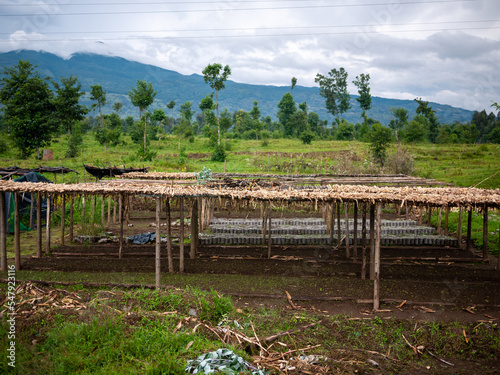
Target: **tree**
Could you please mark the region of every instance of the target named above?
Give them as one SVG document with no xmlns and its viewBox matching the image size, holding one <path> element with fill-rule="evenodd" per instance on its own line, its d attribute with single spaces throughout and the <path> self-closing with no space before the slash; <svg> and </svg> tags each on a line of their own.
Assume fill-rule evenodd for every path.
<svg viewBox="0 0 500 375">
<path fill-rule="evenodd" d="M 215 106 L 218 129 L 218 134 L 217 143 L 220 147 L 220 139 L 221 137 L 220 130 L 219 107 L 218 92 L 225 88 L 225 82 L 228 78 L 231 73 L 230 67 L 227 64 L 223 69 L 221 63 L 213 63 L 215 64 L 210 64 L 203 70 L 204 80 L 206 84 L 207 82 L 215 92 L 216 98 L 216 102 Z"/>
<path fill-rule="evenodd" d="M 371 97 L 369 84 L 370 76 L 369 74 L 365 74 L 361 73 L 360 76 L 356 76 L 356 78 L 353 82 L 358 89 L 359 97 L 355 99 L 357 100 L 362 110 L 362 117 L 366 120 L 366 111 L 372 108 L 371 101 Z"/>
<path fill-rule="evenodd" d="M 297 110 L 296 104 L 293 97 L 291 93 L 285 93 L 282 98 L 278 104 L 279 112 L 278 110 L 277 116 L 281 125 L 283 126 L 284 131 L 284 135 L 290 137 L 294 135 L 294 130 L 291 125 L 290 120 L 292 116 Z"/>
<path fill-rule="evenodd" d="M 157 93 L 153 88 L 152 83 L 141 80 L 137 80 L 137 86 L 127 93 L 131 101 L 134 106 L 139 108 L 140 114 L 140 119 L 142 116 L 142 112 L 147 110 L 148 107 L 152 104 Z M 147 116 L 145 113 L 144 120 L 144 137 L 143 144 L 144 150 L 144 156 L 146 153 L 146 145 L 147 123 Z"/>
<path fill-rule="evenodd" d="M 113 110 L 119 115 L 123 107 L 123 104 L 120 102 L 115 102 L 113 105 Z"/>
<path fill-rule="evenodd" d="M 292 77 L 291 82 L 291 92 L 293 92 L 293 90 L 295 87 L 297 83 L 297 79 L 296 77 Z"/>
<path fill-rule="evenodd" d="M 181 114 L 181 120 L 176 125 L 173 129 L 173 132 L 178 135 L 179 139 L 179 150 L 180 146 L 181 138 L 186 136 L 191 128 L 191 122 L 193 117 L 195 113 L 192 109 L 192 104 L 189 100 L 181 105 L 179 110 L 178 110 Z"/>
<path fill-rule="evenodd" d="M 250 112 L 251 117 L 255 120 L 257 120 L 260 118 L 261 114 L 261 112 L 258 106 L 258 101 L 256 100 L 254 100 L 253 105 L 253 107 L 251 111 Z"/>
<path fill-rule="evenodd" d="M 71 131 L 73 126 L 76 122 L 84 119 L 84 115 L 89 112 L 88 108 L 79 104 L 80 97 L 86 93 L 81 90 L 81 85 L 77 77 L 71 75 L 67 78 L 61 77 L 61 85 L 57 82 L 53 82 L 55 89 L 56 96 L 54 101 L 57 119 L 58 119 L 62 126 L 64 126 L 68 133 L 68 140 L 70 146 L 71 144 Z"/>
<path fill-rule="evenodd" d="M 0 102 L 3 106 L 3 122 L 8 127 L 15 146 L 19 149 L 23 158 L 27 158 L 36 150 L 38 159 L 40 156 L 40 148 L 50 144 L 51 140 L 57 129 L 54 113 L 53 94 L 49 87 L 48 78 L 42 76 L 28 60 L 20 60 L 16 66 L 4 68 L 3 77 L 0 81 Z"/>
<path fill-rule="evenodd" d="M 90 99 L 94 101 L 94 102 L 91 106 L 91 107 L 94 111 L 97 107 L 99 114 L 101 123 L 101 127 L 104 131 L 105 126 L 104 119 L 102 115 L 102 107 L 103 107 L 107 104 L 106 91 L 103 90 L 102 86 L 98 85 L 92 85 L 91 88 Z M 105 151 L 106 149 L 106 143 L 104 142 Z"/>
<path fill-rule="evenodd" d="M 176 102 L 172 100 L 167 104 L 167 108 L 171 110 L 172 114 L 172 129 L 175 125 L 174 108 L 176 104 Z"/>
<path fill-rule="evenodd" d="M 383 166 L 384 163 L 387 156 L 387 148 L 391 141 L 392 137 L 392 133 L 390 129 L 384 126 L 377 122 L 372 125 L 372 129 L 369 134 L 370 148 L 372 152 L 373 157 Z"/>
<path fill-rule="evenodd" d="M 337 118 L 337 123 L 342 122 L 342 114 L 351 108 L 350 101 L 350 95 L 347 90 L 347 80 L 348 74 L 342 66 L 339 70 L 333 68 L 328 74 L 328 76 L 324 76 L 319 73 L 316 75 L 315 82 L 319 84 L 320 88 L 320 95 L 325 98 L 326 106 L 327 111 Z"/>
<path fill-rule="evenodd" d="M 440 124 L 435 114 L 435 112 L 429 105 L 429 101 L 424 101 L 420 98 L 415 98 L 414 100 L 420 105 L 416 108 L 416 113 L 424 116 L 428 121 L 428 138 L 431 143 L 436 143 L 436 140 L 439 133 L 439 128 Z"/>
<path fill-rule="evenodd" d="M 409 117 L 408 112 L 405 108 L 390 108 L 391 115 L 392 114 L 395 118 L 396 119 L 391 119 L 388 125 L 395 132 L 396 138 L 397 140 L 398 138 L 398 133 L 402 131 L 406 126 L 408 122 Z"/>
<path fill-rule="evenodd" d="M 163 109 L 159 108 L 155 109 L 151 117 L 153 122 L 154 122 L 155 126 L 154 126 L 158 136 L 158 146 L 160 149 L 161 145 L 161 136 L 162 132 L 164 132 L 162 127 L 157 124 L 161 124 L 166 118 L 166 115 Z"/>
<path fill-rule="evenodd" d="M 404 135 L 406 142 L 411 143 L 419 143 L 424 141 L 426 137 L 426 133 L 428 128 L 428 122 L 426 118 L 422 115 L 416 115 L 408 124 L 405 130 Z"/>
</svg>

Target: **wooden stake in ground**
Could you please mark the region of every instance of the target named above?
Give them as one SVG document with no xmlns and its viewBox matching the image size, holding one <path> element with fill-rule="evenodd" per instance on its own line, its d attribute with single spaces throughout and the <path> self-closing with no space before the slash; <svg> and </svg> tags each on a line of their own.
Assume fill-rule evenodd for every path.
<svg viewBox="0 0 500 375">
<path fill-rule="evenodd" d="M 363 202 L 362 215 L 362 236 L 361 240 L 362 252 L 362 258 L 361 275 L 361 279 L 366 279 L 366 226 L 367 202 Z"/>
<path fill-rule="evenodd" d="M 461 249 L 462 247 L 462 232 L 463 214 L 463 208 L 461 207 L 459 207 L 459 211 L 458 226 L 458 244 Z"/>
<path fill-rule="evenodd" d="M 192 201 L 191 225 L 191 235 L 190 254 L 190 258 L 193 259 L 196 257 L 198 242 L 198 232 L 199 234 L 198 225 L 198 201 L 195 197 Z"/>
<path fill-rule="evenodd" d="M 358 242 L 358 238 L 357 234 L 358 230 L 358 202 L 354 202 L 354 211 L 353 232 L 353 262 L 357 262 L 358 258 L 358 252 L 357 248 Z"/>
<path fill-rule="evenodd" d="M 486 204 L 483 209 L 483 260 L 486 261 L 488 260 L 488 207 Z"/>
<path fill-rule="evenodd" d="M 271 237 L 272 230 L 272 222 L 271 224 L 272 218 L 272 206 L 270 201 L 269 203 L 269 209 L 268 218 L 269 222 L 268 229 L 268 258 L 271 258 L 271 254 L 272 236 Z"/>
<path fill-rule="evenodd" d="M 46 255 L 50 255 L 51 241 L 51 212 L 51 208 L 52 202 L 51 198 L 49 194 L 47 194 L 46 199 L 47 205 L 46 226 L 46 242 L 45 253 Z"/>
<path fill-rule="evenodd" d="M 69 237 L 69 242 L 72 243 L 74 239 L 74 199 L 74 195 L 71 195 L 70 200 L 70 218 Z"/>
<path fill-rule="evenodd" d="M 472 230 L 472 206 L 468 211 L 467 233 L 466 242 L 466 250 L 470 251 L 472 246 L 471 232 Z"/>
<path fill-rule="evenodd" d="M 20 226 L 19 197 L 19 193 L 14 191 L 14 204 L 15 208 L 14 221 L 14 237 L 15 259 L 15 267 L 16 271 L 21 270 L 21 260 L 20 237 Z"/>
<path fill-rule="evenodd" d="M 6 200 L 5 193 L 1 192 L 0 195 L 0 267 L 0 271 L 7 271 L 7 248 L 6 243 L 7 233 L 6 210 Z M 32 194 L 32 202 L 33 200 L 33 192 Z"/>
<path fill-rule="evenodd" d="M 155 253 L 155 284 L 156 290 L 160 290 L 161 274 L 161 266 L 160 262 L 161 248 L 161 234 L 160 230 L 161 226 L 160 216 L 161 208 L 161 196 L 156 199 L 156 230 Z"/>
<path fill-rule="evenodd" d="M 166 198 L 165 200 L 166 220 L 166 225 L 167 229 L 166 233 L 167 239 L 167 253 L 168 269 L 170 273 L 174 272 L 173 258 L 172 249 L 171 225 L 171 217 L 170 202 L 170 198 Z"/>
<path fill-rule="evenodd" d="M 370 204 L 370 239 L 369 243 L 370 247 L 370 280 L 374 280 L 374 267 L 375 245 L 375 208 L 373 204 Z"/>
<path fill-rule="evenodd" d="M 183 203 L 184 201 L 183 197 L 179 197 L 179 212 L 180 218 L 179 239 L 179 272 L 182 273 L 184 272 L 184 207 Z"/>
<path fill-rule="evenodd" d="M 351 256 L 350 252 L 350 248 L 349 229 L 349 204 L 347 201 L 345 204 L 344 202 L 345 218 L 345 243 L 346 251 L 345 255 L 348 260 Z"/>
<path fill-rule="evenodd" d="M 124 238 L 123 217 L 123 204 L 124 198 L 122 194 L 119 195 L 118 213 L 118 217 L 120 229 L 119 240 L 119 259 L 122 259 L 123 245 Z"/>
<path fill-rule="evenodd" d="M 377 220 L 376 229 L 376 241 L 375 246 L 374 269 L 374 292 L 373 309 L 378 311 L 379 307 L 379 302 L 380 280 L 380 261 L 381 239 L 381 220 L 382 202 L 377 202 L 376 213 Z"/>
<path fill-rule="evenodd" d="M 65 237 L 64 239 L 65 233 L 65 212 L 66 198 L 65 194 L 62 194 L 61 200 L 62 198 L 61 209 L 61 246 L 64 246 L 65 244 Z"/>
<path fill-rule="evenodd" d="M 42 257 L 42 193 L 38 191 L 36 200 L 36 211 L 37 209 L 36 218 L 36 224 L 37 226 L 36 235 L 37 257 L 40 258 Z"/>
</svg>

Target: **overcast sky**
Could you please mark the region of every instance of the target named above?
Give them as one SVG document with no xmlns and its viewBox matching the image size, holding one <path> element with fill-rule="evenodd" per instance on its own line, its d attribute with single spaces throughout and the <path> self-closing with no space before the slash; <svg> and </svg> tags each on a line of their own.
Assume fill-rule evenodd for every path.
<svg viewBox="0 0 500 375">
<path fill-rule="evenodd" d="M 77 52 L 89 52 L 118 56 L 187 74 L 200 73 L 206 65 L 217 61 L 232 68 L 231 80 L 249 84 L 289 85 L 292 77 L 296 77 L 301 86 L 315 86 L 314 79 L 317 73 L 327 74 L 331 69 L 343 67 L 349 72 L 349 83 L 360 73 L 370 73 L 372 95 L 389 98 L 410 99 L 418 98 L 473 110 L 491 110 L 491 101 L 500 102 L 500 0 L 333 0 L 313 1 L 291 0 L 259 1 L 251 0 L 229 1 L 172 1 L 102 0 L 100 4 L 96 1 L 72 0 L 26 1 L 0 0 L 0 52 L 20 49 L 44 50 L 65 57 Z M 356 88 L 350 83 L 350 92 L 356 94 Z"/>
</svg>

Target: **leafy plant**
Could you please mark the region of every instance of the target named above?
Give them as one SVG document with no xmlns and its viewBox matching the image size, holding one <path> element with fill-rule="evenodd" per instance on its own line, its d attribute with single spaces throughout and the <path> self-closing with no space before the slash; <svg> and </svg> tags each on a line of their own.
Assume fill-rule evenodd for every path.
<svg viewBox="0 0 500 375">
<path fill-rule="evenodd" d="M 241 357 L 227 349 L 218 349 L 218 350 L 201 355 L 194 360 L 189 360 L 184 372 L 196 374 L 197 373 L 211 374 L 219 371 L 228 374 L 238 374 L 251 371 L 250 374 L 255 375 L 264 375 L 268 372 L 256 368 L 250 364 Z"/>
</svg>

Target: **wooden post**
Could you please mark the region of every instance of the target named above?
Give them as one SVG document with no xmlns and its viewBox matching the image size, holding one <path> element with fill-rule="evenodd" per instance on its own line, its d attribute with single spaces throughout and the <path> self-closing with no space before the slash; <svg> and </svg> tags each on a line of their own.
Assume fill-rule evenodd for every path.
<svg viewBox="0 0 500 375">
<path fill-rule="evenodd" d="M 428 216 L 427 221 L 428 219 L 428 225 L 431 225 L 432 209 L 432 207 L 430 206 L 428 206 Z"/>
<path fill-rule="evenodd" d="M 116 200 L 115 202 L 116 197 L 112 197 L 114 198 L 113 201 L 114 201 L 113 208 L 113 224 L 116 224 L 117 222 L 116 215 L 117 217 L 117 207 Z"/>
<path fill-rule="evenodd" d="M 350 257 L 350 249 L 349 230 L 349 203 L 345 201 L 344 205 L 345 215 L 345 239 L 346 253 L 345 255 L 348 260 Z"/>
<path fill-rule="evenodd" d="M 111 195 L 109 195 L 108 198 L 107 216 L 107 226 L 109 227 L 111 223 Z"/>
<path fill-rule="evenodd" d="M 83 233 L 87 234 L 86 217 L 86 196 L 84 195 L 83 194 L 81 198 L 82 206 L 82 210 L 81 217 L 82 227 Z"/>
<path fill-rule="evenodd" d="M 61 246 L 64 246 L 65 244 L 65 240 L 64 235 L 65 237 L 65 212 L 66 198 L 65 194 L 62 194 L 62 198 L 61 215 Z"/>
<path fill-rule="evenodd" d="M 182 273 L 184 272 L 184 204 L 183 206 L 184 201 L 183 197 L 179 197 L 179 211 L 180 219 L 179 240 L 179 272 Z"/>
<path fill-rule="evenodd" d="M 483 210 L 483 260 L 486 261 L 488 260 L 488 252 L 489 248 L 488 243 L 488 207 L 485 203 Z"/>
<path fill-rule="evenodd" d="M 103 194 L 101 197 L 101 223 L 104 228 L 106 224 L 105 215 L 105 197 Z"/>
<path fill-rule="evenodd" d="M 261 203 L 261 209 L 262 229 L 262 245 L 265 245 L 266 243 L 266 238 L 267 222 L 266 207 L 266 203 L 267 202 L 263 201 Z"/>
<path fill-rule="evenodd" d="M 374 289 L 373 308 L 375 311 L 379 309 L 379 302 L 380 280 L 380 261 L 381 239 L 381 217 L 382 203 L 378 201 L 376 209 L 377 222 L 376 227 L 376 240 L 375 249 L 374 266 L 375 264 L 374 271 Z"/>
<path fill-rule="evenodd" d="M 96 196 L 94 195 L 92 195 L 91 202 L 91 234 L 95 233 L 94 232 L 95 217 L 96 203 Z"/>
<path fill-rule="evenodd" d="M 15 258 L 15 270 L 17 271 L 21 270 L 21 260 L 20 237 L 20 223 L 19 200 L 19 193 L 14 191 L 14 204 L 15 208 L 14 221 L 14 236 Z"/>
<path fill-rule="evenodd" d="M 126 195 L 125 198 L 125 211 L 126 221 L 127 227 L 130 223 L 130 216 L 131 206 L 130 199 L 129 195 Z"/>
<path fill-rule="evenodd" d="M 34 224 L 33 222 L 34 204 L 34 196 L 35 196 L 33 192 L 31 192 L 30 195 L 30 220 L 29 225 L 31 230 L 32 229 Z"/>
<path fill-rule="evenodd" d="M 272 237 L 271 235 L 272 231 L 272 207 L 270 202 L 269 204 L 269 209 L 268 218 L 269 222 L 268 229 L 268 259 L 272 258 L 271 257 L 271 253 Z"/>
<path fill-rule="evenodd" d="M 375 247 L 375 208 L 373 204 L 370 204 L 370 243 L 369 241 L 370 249 L 370 280 L 374 280 L 374 271 L 375 271 L 374 267 Z"/>
<path fill-rule="evenodd" d="M 70 218 L 69 237 L 69 242 L 72 243 L 74 239 L 74 224 L 73 220 L 74 216 L 74 197 L 75 196 L 71 195 L 70 200 Z"/>
<path fill-rule="evenodd" d="M 358 240 L 357 234 L 358 230 L 358 222 L 357 224 L 358 218 L 358 202 L 354 202 L 354 211 L 353 232 L 353 262 L 357 262 L 358 258 L 357 250 Z"/>
<path fill-rule="evenodd" d="M 0 265 L 1 263 L 0 271 L 7 271 L 7 248 L 6 244 L 7 232 L 6 207 L 6 198 L 4 192 L 0 192 Z M 33 201 L 33 192 L 32 194 L 32 203 Z"/>
<path fill-rule="evenodd" d="M 166 224 L 167 246 L 167 251 L 168 269 L 170 273 L 174 272 L 173 258 L 172 249 L 171 226 L 171 219 L 170 202 L 170 198 L 167 197 L 165 201 L 166 217 Z"/>
<path fill-rule="evenodd" d="M 497 270 L 500 271 L 500 229 L 499 232 L 499 246 L 498 250 L 497 263 Z"/>
<path fill-rule="evenodd" d="M 120 227 L 119 242 L 119 259 L 122 259 L 123 245 L 124 240 L 123 215 L 123 201 L 124 199 L 122 194 L 120 194 L 119 197 L 118 218 Z"/>
<path fill-rule="evenodd" d="M 161 224 L 160 218 L 161 206 L 161 196 L 156 199 L 156 231 L 155 254 L 155 284 L 156 290 L 160 290 L 161 272 L 160 256 L 161 254 L 161 234 L 160 230 Z"/>
<path fill-rule="evenodd" d="M 190 254 L 190 258 L 193 259 L 196 257 L 198 242 L 198 236 L 199 232 L 198 227 L 198 202 L 196 198 L 193 198 L 192 201 L 191 225 L 191 235 Z"/>
<path fill-rule="evenodd" d="M 418 225 L 421 226 L 423 222 L 423 210 L 422 206 L 418 206 L 418 213 L 419 211 L 418 218 Z"/>
<path fill-rule="evenodd" d="M 471 230 L 472 222 L 472 206 L 468 211 L 468 218 L 467 229 L 466 246 L 466 250 L 471 250 L 472 244 L 471 234 L 472 228 Z"/>
<path fill-rule="evenodd" d="M 366 279 L 366 226 L 367 202 L 363 202 L 362 221 L 362 237 L 361 241 L 362 251 L 362 260 L 361 275 L 361 279 Z"/>
<path fill-rule="evenodd" d="M 438 210 L 438 216 L 437 233 L 440 237 L 442 234 L 441 221 L 442 223 L 442 207 L 439 207 Z"/>
<path fill-rule="evenodd" d="M 341 223 L 340 206 L 340 202 L 336 204 L 337 212 L 337 249 L 340 250 L 341 244 Z"/>
<path fill-rule="evenodd" d="M 51 223 L 51 198 L 49 194 L 48 193 L 46 199 L 47 205 L 46 226 L 46 240 L 45 253 L 46 255 L 50 255 L 51 240 L 51 233 L 50 229 Z"/>
<path fill-rule="evenodd" d="M 459 209 L 458 228 L 458 242 L 459 248 L 462 248 L 462 232 L 463 214 L 463 209 L 460 205 Z"/>
<path fill-rule="evenodd" d="M 334 237 L 335 219 L 335 202 L 332 202 L 330 205 L 330 223 L 329 221 L 330 227 L 330 244 L 333 248 L 334 241 Z"/>
<path fill-rule="evenodd" d="M 449 216 L 450 208 L 451 207 L 447 206 L 445 208 L 445 218 L 444 231 L 444 235 L 448 236 L 449 234 Z"/>
<path fill-rule="evenodd" d="M 37 228 L 36 235 L 37 257 L 40 258 L 42 257 L 42 193 L 38 191 L 36 201 L 37 210 L 36 217 L 36 222 Z"/>
</svg>

